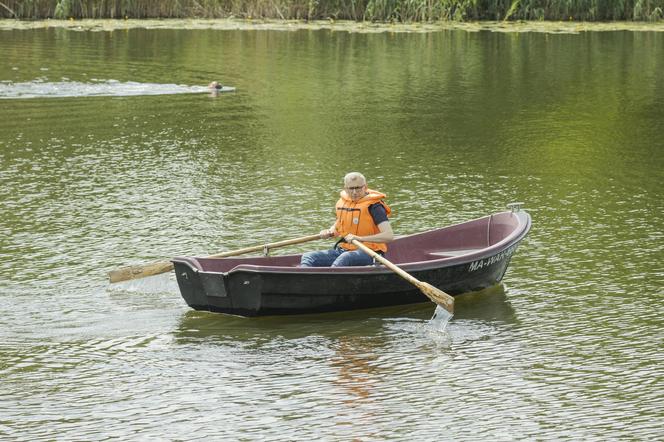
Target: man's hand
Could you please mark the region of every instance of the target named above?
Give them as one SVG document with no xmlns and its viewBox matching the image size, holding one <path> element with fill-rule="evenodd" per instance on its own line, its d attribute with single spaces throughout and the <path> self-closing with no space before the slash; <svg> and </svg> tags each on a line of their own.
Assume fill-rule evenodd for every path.
<svg viewBox="0 0 664 442">
<path fill-rule="evenodd" d="M 351 241 L 354 239 L 360 240 L 361 239 L 357 236 L 353 234 L 348 234 L 344 237 L 344 241 L 349 244 L 353 242 Z"/>
<path fill-rule="evenodd" d="M 326 239 L 331 237 L 335 235 L 334 234 L 330 229 L 325 229 L 320 231 L 319 235 L 321 239 Z"/>
</svg>

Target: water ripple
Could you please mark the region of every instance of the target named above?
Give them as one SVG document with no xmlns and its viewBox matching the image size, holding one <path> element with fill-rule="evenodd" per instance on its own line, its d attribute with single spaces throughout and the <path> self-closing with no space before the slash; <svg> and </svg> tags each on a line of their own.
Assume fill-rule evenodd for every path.
<svg viewBox="0 0 664 442">
<path fill-rule="evenodd" d="M 661 69 L 661 35 L 591 32 L 577 36 L 472 34 L 373 35 L 303 32 L 134 31 L 90 34 L 51 31 L 7 31 L 0 42 L 7 62 L 0 66 L 4 89 L 21 84 L 38 94 L 63 81 L 81 96 L 93 85 L 120 92 L 130 78 L 150 86 L 163 77 L 181 84 L 204 84 L 218 73 L 249 91 L 212 100 L 187 93 L 121 99 L 98 97 L 2 101 L 0 122 L 0 437 L 23 440 L 178 439 L 339 440 L 618 440 L 662 440 L 662 268 L 664 200 L 661 196 L 661 91 L 651 86 Z M 206 254 L 300 236 L 329 226 L 341 176 L 351 167 L 364 170 L 372 186 L 387 192 L 396 232 L 403 234 L 454 223 L 502 209 L 507 201 L 524 200 L 534 222 L 532 231 L 513 257 L 503 285 L 457 298 L 455 316 L 442 333 L 430 325 L 433 304 L 299 317 L 246 319 L 191 311 L 180 297 L 172 274 L 108 287 L 107 270 L 187 254 Z M 124 79 L 120 82 L 81 80 L 101 76 Z M 311 243 L 287 251 L 310 249 Z"/>
</svg>

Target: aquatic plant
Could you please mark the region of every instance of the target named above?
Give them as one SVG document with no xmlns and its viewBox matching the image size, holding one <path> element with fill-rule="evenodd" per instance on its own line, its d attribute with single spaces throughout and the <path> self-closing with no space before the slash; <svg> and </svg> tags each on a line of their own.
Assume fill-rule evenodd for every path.
<svg viewBox="0 0 664 442">
<path fill-rule="evenodd" d="M 664 0 L 167 0 L 161 1 L 149 0 L 0 0 L 0 17 L 7 18 L 15 17 L 20 19 L 71 18 L 226 18 L 231 17 L 257 19 L 263 18 L 312 20 L 325 19 L 338 19 L 385 22 L 432 22 L 444 20 L 553 20 L 596 21 L 620 20 L 658 21 L 664 18 Z"/>
</svg>

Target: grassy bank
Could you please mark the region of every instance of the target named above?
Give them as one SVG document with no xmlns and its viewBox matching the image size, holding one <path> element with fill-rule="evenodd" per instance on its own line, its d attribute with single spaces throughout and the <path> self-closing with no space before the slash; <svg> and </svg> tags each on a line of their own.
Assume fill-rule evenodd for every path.
<svg viewBox="0 0 664 442">
<path fill-rule="evenodd" d="M 616 20 L 659 21 L 664 19 L 664 0 L 162 0 L 0 0 L 0 18 L 16 18 L 26 20 L 53 18 L 62 19 L 145 18 L 249 18 L 309 20 L 322 20 L 327 19 L 360 21 L 399 22 L 403 23 L 418 22 L 492 20 L 611 21 Z"/>
</svg>

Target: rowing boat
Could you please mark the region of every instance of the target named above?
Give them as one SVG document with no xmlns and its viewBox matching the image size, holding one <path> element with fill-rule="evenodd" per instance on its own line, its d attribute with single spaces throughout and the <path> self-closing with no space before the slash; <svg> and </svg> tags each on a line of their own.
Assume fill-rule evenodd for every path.
<svg viewBox="0 0 664 442">
<path fill-rule="evenodd" d="M 290 255 L 222 258 L 177 257 L 172 260 L 180 292 L 186 303 L 193 309 L 244 316 L 286 315 L 350 310 L 416 303 L 430 301 L 417 288 L 380 264 L 359 267 L 311 268 L 298 267 L 301 254 Z M 502 280 L 512 256 L 531 227 L 531 217 L 519 204 L 509 205 L 509 210 L 454 225 L 400 237 L 390 243 L 386 258 L 418 279 L 425 281 L 453 296 L 490 287 Z"/>
</svg>

